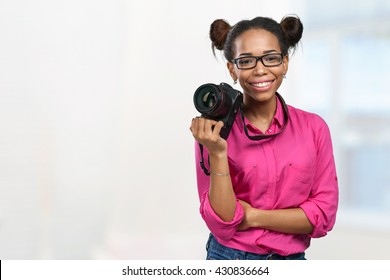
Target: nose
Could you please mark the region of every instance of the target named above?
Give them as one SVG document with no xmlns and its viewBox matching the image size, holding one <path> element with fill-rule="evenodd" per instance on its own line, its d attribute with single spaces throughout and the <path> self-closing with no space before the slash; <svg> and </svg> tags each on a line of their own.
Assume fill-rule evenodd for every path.
<svg viewBox="0 0 390 280">
<path fill-rule="evenodd" d="M 267 66 L 266 68 L 261 61 L 262 60 L 258 60 L 255 68 L 254 69 L 255 73 L 259 75 L 263 75 L 266 74 L 267 70 Z"/>
</svg>

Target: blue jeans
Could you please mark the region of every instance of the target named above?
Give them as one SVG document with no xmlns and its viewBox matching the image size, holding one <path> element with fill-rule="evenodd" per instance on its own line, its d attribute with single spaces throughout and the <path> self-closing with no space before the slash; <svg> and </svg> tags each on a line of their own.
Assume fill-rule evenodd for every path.
<svg viewBox="0 0 390 280">
<path fill-rule="evenodd" d="M 227 247 L 217 242 L 217 241 L 211 233 L 206 246 L 207 254 L 207 260 L 305 260 L 305 253 L 299 253 L 286 256 L 282 256 L 278 254 L 257 254 L 243 251 Z"/>
</svg>

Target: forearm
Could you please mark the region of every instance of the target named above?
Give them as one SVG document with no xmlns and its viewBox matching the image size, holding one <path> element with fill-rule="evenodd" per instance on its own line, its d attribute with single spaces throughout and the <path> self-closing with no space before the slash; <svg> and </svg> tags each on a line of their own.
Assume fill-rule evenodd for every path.
<svg viewBox="0 0 390 280">
<path fill-rule="evenodd" d="M 198 143 L 199 143 L 207 148 L 210 160 L 210 173 L 209 200 L 211 206 L 216 214 L 225 222 L 229 222 L 233 220 L 236 209 L 236 200 L 231 181 L 228 162 L 227 149 L 227 144 L 226 140 L 220 137 L 220 132 L 224 124 L 222 121 L 217 121 L 201 118 L 193 118 L 190 129 Z"/>
<path fill-rule="evenodd" d="M 309 234 L 313 231 L 313 227 L 303 210 L 300 208 L 283 209 L 271 210 L 266 210 L 254 209 L 253 207 L 251 213 L 247 215 L 247 227 L 253 227 L 262 228 L 270 230 L 284 233 L 295 234 Z"/>
<path fill-rule="evenodd" d="M 215 155 L 210 154 L 210 181 L 209 200 L 212 207 L 215 212 L 222 220 L 227 222 L 232 220 L 234 216 L 236 209 L 236 197 L 234 193 L 229 170 L 227 154 Z"/>
</svg>

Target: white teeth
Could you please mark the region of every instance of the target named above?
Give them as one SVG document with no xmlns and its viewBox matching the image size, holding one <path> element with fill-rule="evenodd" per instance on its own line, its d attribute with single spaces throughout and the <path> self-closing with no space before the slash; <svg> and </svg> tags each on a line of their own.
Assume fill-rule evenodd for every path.
<svg viewBox="0 0 390 280">
<path fill-rule="evenodd" d="M 253 84 L 252 85 L 256 87 L 265 87 L 271 84 L 273 82 L 268 81 L 268 82 L 257 83 Z"/>
</svg>

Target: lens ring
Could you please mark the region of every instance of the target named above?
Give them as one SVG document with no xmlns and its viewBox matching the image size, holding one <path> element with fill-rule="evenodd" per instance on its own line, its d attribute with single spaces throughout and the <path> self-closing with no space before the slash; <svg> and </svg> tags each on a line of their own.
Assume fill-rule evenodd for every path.
<svg viewBox="0 0 390 280">
<path fill-rule="evenodd" d="M 194 98 L 194 104 L 197 110 L 203 115 L 211 117 L 218 115 L 219 108 L 223 102 L 223 94 L 217 86 L 213 84 L 206 84 L 201 86 L 195 91 Z"/>
</svg>

